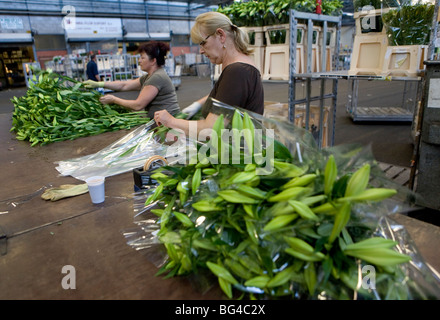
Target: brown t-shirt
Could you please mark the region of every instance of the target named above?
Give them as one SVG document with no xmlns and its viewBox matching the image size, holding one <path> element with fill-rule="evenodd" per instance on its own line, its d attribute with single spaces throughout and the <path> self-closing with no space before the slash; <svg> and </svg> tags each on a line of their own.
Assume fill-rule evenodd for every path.
<svg viewBox="0 0 440 320">
<path fill-rule="evenodd" d="M 264 111 L 264 92 L 260 72 L 253 66 L 249 64 L 240 62 L 236 62 L 229 65 L 224 69 L 209 95 L 211 97 L 229 105 L 242 108 L 262 115 Z M 206 118 L 210 111 L 209 108 L 209 104 L 206 103 L 202 109 L 202 115 Z"/>
<path fill-rule="evenodd" d="M 145 75 L 140 78 L 141 87 L 144 88 L 144 86 L 151 85 L 157 88 L 159 91 L 156 97 L 149 103 L 145 109 L 148 113 L 148 117 L 153 120 L 155 111 L 166 109 L 170 114 L 174 115 L 177 114 L 180 110 L 177 99 L 175 88 L 170 78 L 166 72 L 163 68 L 160 68 L 150 75 Z"/>
</svg>

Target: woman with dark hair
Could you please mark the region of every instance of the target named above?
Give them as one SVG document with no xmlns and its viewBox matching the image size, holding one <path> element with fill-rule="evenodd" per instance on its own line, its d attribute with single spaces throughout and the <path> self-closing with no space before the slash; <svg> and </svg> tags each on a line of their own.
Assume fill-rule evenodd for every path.
<svg viewBox="0 0 440 320">
<path fill-rule="evenodd" d="M 128 91 L 141 90 L 136 100 L 127 100 L 108 94 L 100 98 L 100 102 L 104 104 L 117 104 L 128 109 L 135 111 L 146 110 L 149 118 L 153 119 L 155 111 L 166 110 L 171 114 L 176 114 L 180 111 L 174 86 L 170 78 L 163 67 L 165 63 L 165 58 L 170 48 L 168 44 L 156 41 L 152 41 L 140 46 L 138 50 L 140 54 L 139 65 L 142 70 L 148 73 L 137 79 L 122 81 L 105 81 L 107 82 L 85 81 L 86 88 L 106 88 L 115 91 Z"/>
</svg>

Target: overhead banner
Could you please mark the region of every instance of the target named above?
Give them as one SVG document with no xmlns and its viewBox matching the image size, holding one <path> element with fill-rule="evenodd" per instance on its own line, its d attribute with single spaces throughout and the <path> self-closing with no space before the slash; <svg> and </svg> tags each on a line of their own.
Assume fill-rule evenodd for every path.
<svg viewBox="0 0 440 320">
<path fill-rule="evenodd" d="M 31 33 L 30 32 L 28 33 L 0 33 L 0 43 L 31 43 L 33 42 L 33 38 Z"/>
<path fill-rule="evenodd" d="M 33 39 L 31 31 L 29 25 L 28 19 L 23 20 L 23 17 L 17 16 L 0 16 L 0 43 L 32 43 Z"/>
<path fill-rule="evenodd" d="M 153 40 L 164 41 L 170 41 L 171 37 L 169 32 L 163 33 L 154 33 L 134 32 L 129 32 L 124 36 L 124 40 L 129 41 L 138 41 L 140 42 Z"/>
<path fill-rule="evenodd" d="M 122 39 L 122 28 L 121 19 L 115 18 L 95 18 L 73 17 L 66 17 L 63 21 L 63 26 L 66 33 L 67 39 L 72 41 L 91 40 L 98 40 L 112 38 Z"/>
</svg>

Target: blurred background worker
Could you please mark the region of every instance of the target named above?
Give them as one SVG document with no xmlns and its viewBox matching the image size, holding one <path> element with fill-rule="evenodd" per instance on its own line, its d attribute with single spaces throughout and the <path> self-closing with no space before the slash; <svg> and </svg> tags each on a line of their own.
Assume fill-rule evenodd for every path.
<svg viewBox="0 0 440 320">
<path fill-rule="evenodd" d="M 96 60 L 96 56 L 97 55 L 93 54 L 90 56 L 90 60 L 87 64 L 87 74 L 88 80 L 96 81 L 100 81 L 100 79 L 97 65 Z"/>
<path fill-rule="evenodd" d="M 166 110 L 170 114 L 174 115 L 180 112 L 174 85 L 164 68 L 166 56 L 170 48 L 167 43 L 156 41 L 151 41 L 142 45 L 137 50 L 140 55 L 139 61 L 139 65 L 142 71 L 148 73 L 137 79 L 121 81 L 99 81 L 97 82 L 90 80 L 85 81 L 86 87 L 91 88 L 103 88 L 110 89 L 114 91 L 131 91 L 140 90 L 138 97 L 134 100 L 127 100 L 108 94 L 100 98 L 101 103 L 106 104 L 117 104 L 128 109 L 135 111 L 139 111 L 144 110 L 148 112 L 148 118 L 153 119 L 155 111 Z"/>
<path fill-rule="evenodd" d="M 206 12 L 197 17 L 191 31 L 191 38 L 194 43 L 198 43 L 200 47 L 200 53 L 205 55 L 212 63 L 222 66 L 222 71 L 218 80 L 209 95 L 197 101 L 181 111 L 188 114 L 193 114 L 200 109 L 204 119 L 197 121 L 197 131 L 212 127 L 218 116 L 209 110 L 211 104 L 204 102 L 210 97 L 232 106 L 239 107 L 260 114 L 264 113 L 264 92 L 260 73 L 249 54 L 253 52 L 249 45 L 248 34 L 232 23 L 227 16 L 218 12 Z M 173 118 L 166 110 L 156 112 L 154 118 L 157 123 L 171 128 L 180 129 L 188 134 L 191 121 Z"/>
</svg>

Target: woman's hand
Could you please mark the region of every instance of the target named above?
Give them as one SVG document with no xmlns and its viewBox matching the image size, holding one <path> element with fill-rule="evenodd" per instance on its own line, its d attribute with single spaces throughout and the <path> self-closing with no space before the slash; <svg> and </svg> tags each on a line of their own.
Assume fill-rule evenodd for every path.
<svg viewBox="0 0 440 320">
<path fill-rule="evenodd" d="M 104 88 L 104 81 L 99 81 L 87 80 L 83 82 L 83 84 L 85 87 L 86 88 L 92 89 L 97 88 Z"/>
<path fill-rule="evenodd" d="M 99 98 L 99 99 L 102 104 L 113 104 L 115 100 L 116 97 L 113 95 L 105 95 Z"/>
<path fill-rule="evenodd" d="M 167 127 L 171 127 L 172 123 L 175 118 L 166 110 L 159 110 L 161 111 L 156 111 L 154 115 L 154 119 L 156 123 L 158 126 L 163 125 Z"/>
</svg>

